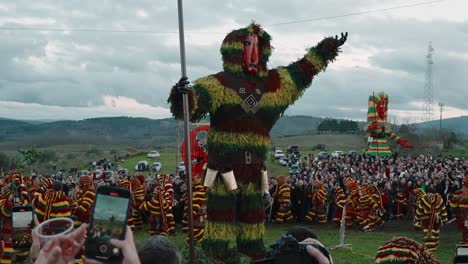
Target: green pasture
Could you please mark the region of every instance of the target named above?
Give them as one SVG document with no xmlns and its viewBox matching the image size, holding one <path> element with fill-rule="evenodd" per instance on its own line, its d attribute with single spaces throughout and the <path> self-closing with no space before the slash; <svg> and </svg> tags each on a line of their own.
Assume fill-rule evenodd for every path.
<svg viewBox="0 0 468 264">
<path fill-rule="evenodd" d="M 331 252 L 335 264 L 361 264 L 374 263 L 374 258 L 377 250 L 385 241 L 397 236 L 405 236 L 414 239 L 422 244 L 424 235 L 421 231 L 417 231 L 412 228 L 410 222 L 405 220 L 396 220 L 385 224 L 383 228 L 370 232 L 365 232 L 353 229 L 346 230 L 345 244 L 351 244 L 350 248 L 341 248 L 333 250 Z M 434 252 L 438 259 L 443 263 L 450 263 L 455 253 L 456 242 L 461 238 L 461 234 L 457 232 L 455 224 L 442 226 L 439 248 Z M 332 247 L 339 244 L 339 229 L 336 225 L 330 224 L 319 225 L 319 224 L 308 225 L 319 237 L 320 241 L 327 247 Z M 270 224 L 266 226 L 265 243 L 266 246 L 270 245 L 288 229 L 291 225 L 285 225 Z M 181 249 L 185 255 L 184 258 L 188 258 L 186 249 L 187 245 L 185 242 L 186 234 L 182 233 L 178 230 L 178 235 L 170 237 Z M 146 230 L 141 230 L 134 234 L 137 245 L 141 244 L 149 235 Z"/>
</svg>

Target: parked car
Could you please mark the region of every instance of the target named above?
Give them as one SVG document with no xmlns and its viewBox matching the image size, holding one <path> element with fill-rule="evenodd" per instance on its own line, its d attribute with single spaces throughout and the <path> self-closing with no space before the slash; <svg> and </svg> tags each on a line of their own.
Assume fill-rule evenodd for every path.
<svg viewBox="0 0 468 264">
<path fill-rule="evenodd" d="M 325 159 L 329 157 L 329 155 L 326 151 L 322 151 L 320 152 L 319 152 L 317 156 L 318 156 L 319 159 Z"/>
<path fill-rule="evenodd" d="M 349 150 L 348 152 L 348 156 L 353 156 L 358 155 L 358 152 L 355 150 Z"/>
<path fill-rule="evenodd" d="M 154 150 L 155 151 L 150 151 L 147 155 L 148 158 L 156 158 L 160 157 L 160 153 L 159 152 Z"/>
<path fill-rule="evenodd" d="M 331 156 L 336 158 L 344 154 L 344 152 L 340 150 L 335 150 L 337 151 L 332 152 Z"/>
<path fill-rule="evenodd" d="M 151 168 L 152 171 L 157 171 L 157 172 L 161 170 L 162 165 L 161 162 L 153 162 Z"/>
<path fill-rule="evenodd" d="M 282 166 L 287 166 L 289 162 L 289 159 L 285 157 L 279 159 L 279 164 Z"/>
<path fill-rule="evenodd" d="M 180 171 L 185 171 L 185 165 L 183 161 L 182 162 L 181 161 L 177 167 L 177 169 L 180 173 Z"/>
<path fill-rule="evenodd" d="M 299 152 L 299 146 L 295 145 L 291 145 L 293 146 L 289 146 L 287 150 L 288 153 L 291 154 L 297 152 Z"/>
<path fill-rule="evenodd" d="M 279 150 L 275 150 L 274 157 L 275 159 L 279 159 L 285 157 L 285 155 L 283 151 L 284 150 L 277 149 Z"/>
<path fill-rule="evenodd" d="M 128 174 L 128 169 L 124 168 L 119 168 L 118 171 L 119 176 L 120 174 L 120 178 L 126 177 Z"/>
<path fill-rule="evenodd" d="M 289 170 L 289 172 L 292 176 L 292 174 L 296 174 L 299 173 L 300 169 L 299 165 L 298 164 L 295 164 L 291 165 L 291 166 Z"/>
<path fill-rule="evenodd" d="M 148 166 L 149 165 L 148 161 L 144 160 L 139 161 L 136 165 L 135 168 L 136 171 L 143 171 L 149 169 Z"/>
</svg>

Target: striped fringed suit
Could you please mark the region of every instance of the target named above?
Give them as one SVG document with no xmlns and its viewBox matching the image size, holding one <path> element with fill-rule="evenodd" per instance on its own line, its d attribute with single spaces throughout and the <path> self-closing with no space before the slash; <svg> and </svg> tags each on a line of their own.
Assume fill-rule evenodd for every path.
<svg viewBox="0 0 468 264">
<path fill-rule="evenodd" d="M 63 217 L 71 217 L 71 210 L 69 202 L 64 192 L 62 191 L 56 191 L 48 190 L 44 196 L 40 196 L 35 208 L 35 212 L 39 221 L 42 222 L 52 218 Z"/>
<path fill-rule="evenodd" d="M 310 197 L 312 206 L 309 211 L 305 217 L 307 221 L 312 222 L 316 221 L 319 223 L 326 223 L 327 220 L 326 211 L 327 193 L 323 186 L 319 186 L 321 187 L 316 187 L 315 191 L 312 192 Z"/>
<path fill-rule="evenodd" d="M 369 214 L 371 210 L 371 201 L 367 188 L 367 184 L 364 184 L 359 187 L 359 194 L 360 192 L 359 199 L 358 208 L 355 213 L 356 217 L 356 221 L 357 225 L 361 228 L 363 228 L 368 225 L 369 219 Z"/>
<path fill-rule="evenodd" d="M 379 247 L 375 259 L 375 263 L 378 264 L 434 264 L 440 264 L 440 261 L 437 260 L 433 254 L 422 245 L 415 241 L 406 237 L 396 237 L 392 239 L 385 242 L 383 246 Z"/>
<path fill-rule="evenodd" d="M 142 230 L 143 221 L 142 216 L 139 209 L 140 206 L 145 200 L 146 191 L 137 178 L 133 178 L 131 179 L 130 180 L 130 190 L 132 193 L 132 205 L 131 216 L 128 221 L 128 225 L 131 227 L 132 231 Z"/>
<path fill-rule="evenodd" d="M 2 221 L 1 226 L 2 237 L 4 244 L 3 254 L 0 258 L 0 264 L 8 264 L 13 263 L 14 258 L 16 255 L 16 261 L 21 261 L 25 259 L 29 253 L 29 250 L 21 251 L 15 253 L 13 252 L 12 233 L 12 220 L 11 215 L 12 211 L 12 207 L 16 205 L 27 205 L 30 203 L 27 199 L 27 192 L 23 197 L 21 204 L 13 204 L 8 198 L 11 192 L 6 192 L 1 194 L 0 201 L 0 221 Z"/>
<path fill-rule="evenodd" d="M 312 81 L 313 77 L 326 68 L 329 62 L 333 61 L 339 52 L 337 40 L 333 38 L 325 38 L 316 46 L 308 50 L 304 57 L 285 67 L 268 70 L 266 64 L 271 53 L 270 36 L 258 25 L 252 24 L 246 28 L 233 31 L 226 36 L 221 47 L 224 71 L 195 80 L 193 88 L 188 94 L 191 118 L 192 121 L 198 121 L 209 114 L 210 124 L 207 147 L 209 154 L 207 168 L 218 172 L 218 179 L 223 174 L 233 172 L 238 188 L 231 192 L 218 180 L 208 191 L 208 213 L 204 237 L 202 245 L 206 252 L 220 259 L 224 259 L 237 251 L 256 259 L 264 257 L 265 247 L 263 242 L 264 232 L 265 213 L 262 195 L 265 190 L 261 186 L 262 170 L 266 169 L 265 162 L 270 144 L 270 131 L 289 106 L 298 100 Z M 260 48 L 260 59 L 257 74 L 244 72 L 242 59 L 245 39 L 249 34 L 257 34 Z M 177 119 L 183 119 L 183 105 L 182 94 L 175 85 L 168 100 L 171 104 L 171 111 Z"/>
<path fill-rule="evenodd" d="M 172 184 L 170 182 L 169 176 L 165 174 L 161 174 L 159 178 L 161 186 L 165 187 L 164 188 L 164 194 L 163 196 L 168 206 L 165 210 L 164 214 L 167 221 L 169 235 L 176 235 L 175 222 L 174 214 L 173 213 L 174 191 Z"/>
<path fill-rule="evenodd" d="M 161 235 L 168 236 L 168 227 L 167 220 L 165 216 L 165 212 L 169 206 L 168 202 L 164 198 L 164 190 L 162 187 L 158 187 L 153 191 L 152 195 L 151 200 L 142 202 L 139 206 L 139 210 L 149 213 L 148 222 L 148 231 L 150 235 Z"/>
<path fill-rule="evenodd" d="M 276 223 L 291 223 L 294 219 L 294 218 L 291 212 L 291 188 L 289 184 L 282 184 L 284 185 L 280 186 L 278 191 L 277 198 L 280 206 L 277 213 L 276 218 Z"/>
<path fill-rule="evenodd" d="M 94 204 L 95 196 L 96 194 L 94 189 L 85 189 L 80 192 L 77 199 L 74 203 L 73 215 L 75 218 L 75 227 L 79 227 L 82 223 L 89 223 L 91 217 L 93 202 Z"/>
<path fill-rule="evenodd" d="M 439 241 L 440 226 L 447 221 L 447 214 L 443 198 L 438 194 L 428 193 L 419 200 L 416 211 L 416 220 L 421 222 L 422 229 L 425 234 L 424 241 L 427 248 L 432 251 L 437 249 Z"/>
<path fill-rule="evenodd" d="M 363 226 L 363 230 L 371 230 L 375 227 L 380 226 L 384 224 L 382 217 L 385 211 L 384 207 L 383 206 L 382 197 L 380 191 L 377 186 L 373 185 L 369 185 L 365 188 L 367 188 L 367 193 L 369 197 L 368 201 L 370 209 L 365 226 Z"/>
<path fill-rule="evenodd" d="M 358 224 L 357 214 L 359 209 L 359 196 L 360 198 L 359 192 L 357 189 L 353 189 L 348 195 L 347 199 L 346 200 L 346 208 L 345 210 L 346 214 L 345 219 L 346 223 L 345 223 L 347 228 L 351 228 L 354 224 Z"/>
<path fill-rule="evenodd" d="M 461 244 L 468 244 L 468 187 L 463 187 L 463 191 L 454 192 L 450 200 L 450 205 L 452 209 L 457 220 L 457 225 L 458 229 L 462 232 L 462 239 L 458 242 Z"/>
<path fill-rule="evenodd" d="M 334 191 L 334 195 L 333 199 L 335 204 L 335 209 L 333 215 L 333 221 L 338 224 L 340 224 L 342 219 L 343 209 L 346 203 L 346 197 L 344 193 L 343 189 L 341 186 L 337 186 Z"/>
<path fill-rule="evenodd" d="M 398 192 L 395 198 L 396 206 L 395 218 L 396 217 L 398 219 L 405 217 L 408 205 L 408 199 L 407 195 L 403 192 Z"/>
<path fill-rule="evenodd" d="M 193 224 L 193 228 L 194 238 L 196 242 L 201 242 L 203 238 L 205 220 L 206 216 L 206 205 L 207 199 L 206 194 L 206 190 L 201 182 L 196 182 L 194 185 L 192 196 L 193 194 L 192 204 Z M 182 223 L 183 224 L 182 231 L 188 233 L 188 205 L 189 201 L 188 196 L 188 192 L 184 192 L 184 199 L 185 202 L 184 207 L 184 211 Z"/>
</svg>

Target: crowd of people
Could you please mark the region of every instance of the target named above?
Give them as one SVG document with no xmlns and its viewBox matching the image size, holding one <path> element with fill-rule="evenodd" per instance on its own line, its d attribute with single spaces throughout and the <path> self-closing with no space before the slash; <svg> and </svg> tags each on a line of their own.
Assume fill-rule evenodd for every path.
<svg viewBox="0 0 468 264">
<path fill-rule="evenodd" d="M 395 156 L 389 157 L 378 157 L 355 154 L 320 159 L 310 155 L 299 160 L 301 170 L 294 174 L 271 177 L 269 193 L 266 197 L 265 209 L 267 214 L 267 220 L 274 223 L 298 223 L 305 224 L 309 222 L 324 223 L 328 222 L 345 223 L 347 227 L 355 227 L 369 232 L 388 221 L 404 218 L 412 219 L 415 227 L 423 230 L 426 234 L 425 246 L 430 250 L 437 249 L 439 225 L 457 216 L 460 199 L 462 186 L 468 186 L 468 160 L 449 157 L 418 156 L 413 158 Z M 11 230 L 11 208 L 16 205 L 33 205 L 39 222 L 45 221 L 51 218 L 64 216 L 73 218 L 76 228 L 89 223 L 97 186 L 106 185 L 129 189 L 132 193 L 132 207 L 128 221 L 131 231 L 141 230 L 147 224 L 149 234 L 167 236 L 176 234 L 178 224 L 183 232 L 187 231 L 188 206 L 187 187 L 183 178 L 170 174 L 160 174 L 148 177 L 138 172 L 134 175 L 116 173 L 105 180 L 94 175 L 91 170 L 79 177 L 59 175 L 52 177 L 44 177 L 36 173 L 26 176 L 14 171 L 2 176 L 2 189 L 0 203 L 0 211 L 2 215 L 2 231 L 5 248 L 1 263 L 11 263 L 13 256 L 8 235 Z M 201 176 L 193 179 L 193 196 L 194 242 L 197 243 L 203 239 L 204 223 L 207 213 L 206 203 L 207 199 L 206 189 L 203 185 Z M 16 260 L 20 260 L 30 252 L 15 252 Z M 427 223 L 427 215 L 437 214 L 436 222 Z M 468 243 L 468 232 L 464 232 L 461 242 Z M 84 261 L 83 256 L 79 255 L 76 262 Z"/>
</svg>

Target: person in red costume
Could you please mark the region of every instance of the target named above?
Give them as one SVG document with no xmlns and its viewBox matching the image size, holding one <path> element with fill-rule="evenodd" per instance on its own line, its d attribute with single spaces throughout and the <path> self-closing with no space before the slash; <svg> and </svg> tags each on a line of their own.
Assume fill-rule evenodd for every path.
<svg viewBox="0 0 468 264">
<path fill-rule="evenodd" d="M 450 200 L 450 205 L 456 218 L 458 228 L 462 234 L 462 238 L 459 242 L 462 244 L 468 244 L 468 175 L 466 175 L 463 180 L 463 185 L 462 189 L 455 192 Z"/>
</svg>

